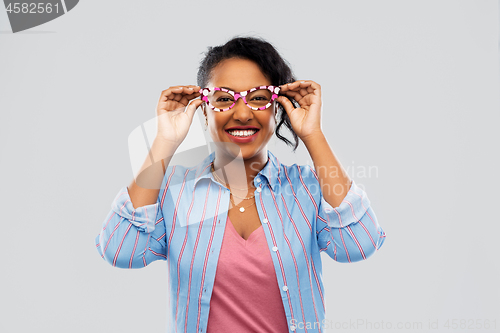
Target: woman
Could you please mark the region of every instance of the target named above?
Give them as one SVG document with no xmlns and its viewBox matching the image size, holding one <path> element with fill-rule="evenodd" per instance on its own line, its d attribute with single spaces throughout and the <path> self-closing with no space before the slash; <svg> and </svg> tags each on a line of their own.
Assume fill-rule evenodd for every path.
<svg viewBox="0 0 500 333">
<path fill-rule="evenodd" d="M 386 236 L 378 223 L 365 192 L 350 180 L 329 146 L 321 128 L 321 86 L 312 80 L 295 81 L 289 67 L 270 43 L 256 38 L 234 38 L 222 46 L 210 48 L 198 71 L 198 86 L 174 86 L 162 92 L 157 108 L 158 130 L 148 158 L 142 166 L 139 177 L 119 192 L 96 240 L 97 248 L 102 257 L 114 266 L 125 268 L 141 268 L 156 260 L 167 260 L 170 280 L 171 307 L 170 332 L 324 332 L 325 305 L 320 253 L 324 251 L 338 262 L 352 262 L 366 259 L 382 245 Z M 187 134 L 197 107 L 202 107 L 206 120 L 206 127 L 215 143 L 216 149 L 198 165 L 191 168 L 169 164 L 172 156 Z M 314 163 L 314 169 L 307 165 L 284 166 L 266 147 L 273 133 L 288 144 L 293 144 L 278 133 L 283 124 L 293 133 L 296 149 L 299 137 L 307 148 Z"/>
</svg>

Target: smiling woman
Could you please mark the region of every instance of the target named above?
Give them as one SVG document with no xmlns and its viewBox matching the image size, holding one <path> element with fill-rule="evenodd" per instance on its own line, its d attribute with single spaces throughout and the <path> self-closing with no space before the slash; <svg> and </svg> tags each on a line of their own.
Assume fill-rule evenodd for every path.
<svg viewBox="0 0 500 333">
<path fill-rule="evenodd" d="M 171 302 L 170 332 L 288 332 L 297 331 L 324 332 L 325 305 L 320 252 L 324 251 L 336 262 L 353 262 L 366 259 L 378 250 L 385 240 L 385 233 L 379 225 L 366 193 L 350 179 L 331 149 L 321 129 L 321 87 L 315 81 L 294 79 L 290 68 L 272 45 L 262 39 L 237 37 L 220 46 L 210 47 L 200 66 L 197 86 L 173 86 L 162 92 L 157 108 L 158 130 L 149 155 L 161 163 L 145 161 L 138 177 L 120 190 L 96 240 L 97 249 L 102 258 L 114 266 L 125 268 L 142 268 L 156 260 L 168 260 Z M 197 107 L 202 109 L 210 135 L 217 148 L 198 165 L 191 168 L 170 164 L 171 158 L 187 134 Z M 282 140 L 296 149 L 299 137 L 305 145 L 314 163 L 314 169 L 307 165 L 283 165 L 266 147 L 274 133 Z M 279 134 L 280 126 L 288 127 L 294 138 L 295 144 Z M 325 171 L 333 168 L 342 171 L 333 175 Z"/>
<path fill-rule="evenodd" d="M 225 111 L 215 108 L 208 107 L 206 102 L 202 105 L 203 111 L 207 120 L 209 132 L 219 151 L 216 155 L 214 166 L 217 170 L 224 166 L 229 166 L 231 161 L 238 157 L 244 160 L 245 165 L 254 165 L 254 169 L 261 169 L 267 161 L 267 145 L 275 130 L 276 124 L 275 118 L 277 105 L 271 95 L 263 104 L 270 106 L 261 110 L 253 110 L 247 106 L 245 98 L 240 98 L 235 101 L 228 98 L 229 102 L 225 101 L 224 96 L 216 96 L 204 99 L 220 103 L 231 103 Z M 222 61 L 212 71 L 208 85 L 215 87 L 228 87 L 232 90 L 245 92 L 256 87 L 271 86 L 271 82 L 262 72 L 257 64 L 250 60 L 235 58 L 231 58 Z M 238 175 L 227 181 L 236 188 L 250 187 L 257 171 L 248 172 L 244 179 L 239 173 L 228 171 L 228 175 Z M 249 136 L 247 131 L 252 128 L 257 132 Z M 236 130 L 246 129 L 247 133 Z M 268 89 L 261 89 L 269 93 Z"/>
</svg>

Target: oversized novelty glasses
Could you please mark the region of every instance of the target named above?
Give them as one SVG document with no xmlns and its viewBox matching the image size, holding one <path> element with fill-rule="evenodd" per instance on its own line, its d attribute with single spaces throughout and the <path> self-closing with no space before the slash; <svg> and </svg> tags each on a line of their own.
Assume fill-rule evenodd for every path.
<svg viewBox="0 0 500 333">
<path fill-rule="evenodd" d="M 264 110 L 271 106 L 273 101 L 277 98 L 280 88 L 275 86 L 269 85 L 271 86 L 264 86 L 256 87 L 246 91 L 240 92 L 235 92 L 229 89 L 216 87 L 200 89 L 201 99 L 204 101 L 215 111 L 221 112 L 229 110 L 233 108 L 239 98 L 242 98 L 246 105 L 253 110 Z"/>
</svg>

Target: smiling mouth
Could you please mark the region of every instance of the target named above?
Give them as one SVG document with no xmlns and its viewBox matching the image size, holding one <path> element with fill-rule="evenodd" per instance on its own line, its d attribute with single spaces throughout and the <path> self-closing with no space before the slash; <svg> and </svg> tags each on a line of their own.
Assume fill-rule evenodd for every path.
<svg viewBox="0 0 500 333">
<path fill-rule="evenodd" d="M 237 137 L 248 137 L 253 135 L 257 133 L 260 130 L 254 129 L 251 129 L 247 130 L 226 130 L 226 132 L 232 136 Z"/>
</svg>

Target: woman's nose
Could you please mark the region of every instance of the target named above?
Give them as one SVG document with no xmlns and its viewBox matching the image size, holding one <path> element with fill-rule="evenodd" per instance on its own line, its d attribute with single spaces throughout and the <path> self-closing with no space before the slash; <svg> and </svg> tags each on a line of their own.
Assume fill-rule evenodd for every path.
<svg viewBox="0 0 500 333">
<path fill-rule="evenodd" d="M 239 98 L 236 102 L 233 108 L 233 117 L 243 122 L 246 122 L 253 118 L 253 113 L 251 109 L 246 105 L 243 99 L 244 98 Z"/>
</svg>

